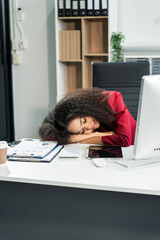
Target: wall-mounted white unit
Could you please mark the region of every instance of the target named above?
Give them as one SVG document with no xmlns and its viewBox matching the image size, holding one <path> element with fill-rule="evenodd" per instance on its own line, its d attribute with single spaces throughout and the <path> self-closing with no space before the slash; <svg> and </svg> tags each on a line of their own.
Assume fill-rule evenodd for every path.
<svg viewBox="0 0 160 240">
<path fill-rule="evenodd" d="M 160 55 L 125 55 L 124 60 L 127 62 L 136 62 L 149 61 L 150 65 L 150 73 L 151 75 L 160 74 Z"/>
</svg>

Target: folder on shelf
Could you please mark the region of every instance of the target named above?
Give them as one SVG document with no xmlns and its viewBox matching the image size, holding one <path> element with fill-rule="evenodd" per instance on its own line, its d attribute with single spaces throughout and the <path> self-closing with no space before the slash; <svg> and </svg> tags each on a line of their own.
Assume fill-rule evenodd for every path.
<svg viewBox="0 0 160 240">
<path fill-rule="evenodd" d="M 87 1 L 86 3 L 87 0 L 79 0 L 79 15 L 82 16 L 86 16 L 86 5 Z"/>
<path fill-rule="evenodd" d="M 104 16 L 108 16 L 108 0 L 101 0 L 101 15 Z"/>
<path fill-rule="evenodd" d="M 79 7 L 78 0 L 71 0 L 71 7 L 72 11 L 71 9 L 72 15 L 74 17 L 80 16 L 79 15 Z"/>
<path fill-rule="evenodd" d="M 70 17 L 72 15 L 71 12 L 71 0 L 64 0 L 65 14 L 66 17 Z"/>
<path fill-rule="evenodd" d="M 88 0 L 87 3 L 87 15 L 89 16 L 93 16 L 93 1 L 95 0 Z"/>
<path fill-rule="evenodd" d="M 101 8 L 100 7 L 100 0 L 94 0 L 93 9 L 94 7 L 93 13 L 94 11 L 94 16 L 100 16 L 101 15 L 100 12 Z"/>
<path fill-rule="evenodd" d="M 64 9 L 64 0 L 58 0 L 58 17 L 62 17 L 65 16 Z"/>
</svg>

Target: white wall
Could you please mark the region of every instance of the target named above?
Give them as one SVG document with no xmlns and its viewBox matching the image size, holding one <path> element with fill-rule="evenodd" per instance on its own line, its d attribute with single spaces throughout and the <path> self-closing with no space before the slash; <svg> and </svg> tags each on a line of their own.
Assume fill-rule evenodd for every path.
<svg viewBox="0 0 160 240">
<path fill-rule="evenodd" d="M 38 128 L 48 111 L 52 109 L 56 102 L 56 79 L 55 64 L 56 60 L 55 55 L 55 22 L 54 18 L 55 12 L 55 0 L 17 0 L 17 7 L 21 7 L 25 14 L 25 19 L 22 23 L 23 32 L 28 43 L 28 47 L 22 54 L 22 65 L 13 65 L 14 106 L 15 128 L 15 135 L 16 139 L 24 137 L 36 137 Z M 128 50 L 141 49 L 160 49 L 160 13 L 159 15 L 160 4 L 160 0 L 118 0 L 118 22 L 117 31 L 121 31 L 125 36 L 124 49 Z M 116 28 L 114 27 L 114 32 Z"/>
<path fill-rule="evenodd" d="M 17 7 L 21 7 L 25 14 L 25 18 L 21 25 L 24 35 L 28 42 L 28 46 L 26 50 L 22 52 L 22 64 L 18 65 L 13 65 L 13 87 L 14 103 L 15 137 L 17 139 L 24 137 L 36 137 L 38 129 L 43 119 L 48 112 L 54 105 L 56 101 L 56 91 L 55 58 L 55 44 L 54 21 L 54 0 L 17 0 Z"/>
<path fill-rule="evenodd" d="M 118 30 L 122 32 L 125 36 L 124 49 L 142 49 L 150 51 L 155 50 L 160 50 L 160 1 L 158 0 L 119 0 L 118 3 Z"/>
</svg>

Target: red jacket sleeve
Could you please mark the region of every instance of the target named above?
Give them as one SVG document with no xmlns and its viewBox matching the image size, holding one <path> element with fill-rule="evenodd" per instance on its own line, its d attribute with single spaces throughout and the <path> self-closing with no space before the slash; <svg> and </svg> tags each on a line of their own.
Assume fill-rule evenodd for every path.
<svg viewBox="0 0 160 240">
<path fill-rule="evenodd" d="M 134 144 L 135 130 L 136 126 L 136 122 L 135 120 L 130 113 L 125 104 L 123 100 L 122 96 L 120 92 L 110 92 L 109 101 L 109 103 L 113 110 L 117 112 L 116 119 L 116 130 L 115 135 L 109 136 L 103 136 L 102 139 L 104 145 L 119 145 L 123 147 L 126 147 Z"/>
</svg>

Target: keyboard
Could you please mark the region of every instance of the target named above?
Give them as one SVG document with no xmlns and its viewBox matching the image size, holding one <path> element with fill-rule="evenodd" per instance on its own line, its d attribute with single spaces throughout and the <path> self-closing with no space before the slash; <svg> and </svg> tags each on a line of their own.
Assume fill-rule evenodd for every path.
<svg viewBox="0 0 160 240">
<path fill-rule="evenodd" d="M 140 166 L 152 164 L 160 162 L 160 157 L 156 157 L 158 158 L 141 159 L 139 160 L 135 160 L 131 159 L 133 160 L 127 160 L 129 159 L 125 160 L 126 159 L 122 160 L 116 160 L 115 162 L 118 164 L 128 168 L 131 168 Z"/>
</svg>

